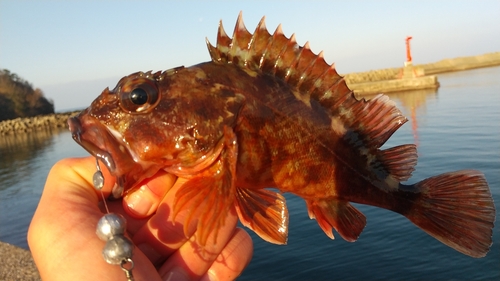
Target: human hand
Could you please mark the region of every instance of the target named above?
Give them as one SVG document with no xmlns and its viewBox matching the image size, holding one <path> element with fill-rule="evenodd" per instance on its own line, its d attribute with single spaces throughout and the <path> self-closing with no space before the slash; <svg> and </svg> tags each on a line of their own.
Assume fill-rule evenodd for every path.
<svg viewBox="0 0 500 281">
<path fill-rule="evenodd" d="M 176 191 L 185 181 L 164 172 L 159 172 L 152 178 L 143 182 L 141 188 L 126 196 L 123 201 L 107 202 L 111 212 L 123 214 L 127 221 L 127 233 L 136 246 L 132 259 L 134 263 L 133 274 L 136 280 L 231 280 L 239 276 L 251 259 L 253 246 L 250 236 L 242 229 L 236 228 L 237 216 L 234 208 L 226 219 L 226 223 L 219 231 L 216 244 L 202 249 L 193 238 L 187 238 L 183 231 L 183 212 L 179 213 L 172 221 L 172 207 Z M 125 275 L 120 266 L 107 264 L 101 255 L 105 242 L 100 240 L 95 233 L 98 220 L 103 216 L 103 210 L 99 208 L 100 194 L 94 188 L 91 181 L 96 169 L 95 157 L 64 159 L 55 164 L 48 176 L 43 193 L 28 232 L 28 242 L 33 256 L 43 280 L 125 280 Z M 105 177 L 104 195 L 108 195 L 115 181 L 106 168 L 101 169 Z M 196 225 L 192 224 L 190 234 L 195 234 Z"/>
</svg>

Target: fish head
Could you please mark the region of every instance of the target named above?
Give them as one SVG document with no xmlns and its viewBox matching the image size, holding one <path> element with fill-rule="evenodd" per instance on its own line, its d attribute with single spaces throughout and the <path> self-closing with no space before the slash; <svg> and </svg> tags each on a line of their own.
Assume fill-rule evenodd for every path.
<svg viewBox="0 0 500 281">
<path fill-rule="evenodd" d="M 113 197 L 118 198 L 135 187 L 141 181 L 155 174 L 158 170 L 162 169 L 179 176 L 186 176 L 202 169 L 214 161 L 221 149 L 220 141 L 223 133 L 223 127 L 234 123 L 235 115 L 227 111 L 236 110 L 234 98 L 224 99 L 218 105 L 220 87 L 211 85 L 204 79 L 204 72 L 196 68 L 179 67 L 162 72 L 138 72 L 122 78 L 113 90 L 105 89 L 92 103 L 89 107 L 68 121 L 74 140 L 94 156 L 102 161 L 117 180 L 117 184 L 113 189 Z M 237 95 L 239 101 L 242 95 Z"/>
</svg>

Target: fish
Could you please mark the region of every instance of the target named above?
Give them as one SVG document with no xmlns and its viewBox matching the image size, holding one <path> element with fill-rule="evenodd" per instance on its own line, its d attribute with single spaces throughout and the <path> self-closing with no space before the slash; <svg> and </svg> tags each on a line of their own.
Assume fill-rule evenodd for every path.
<svg viewBox="0 0 500 281">
<path fill-rule="evenodd" d="M 220 20 L 215 47 L 206 39 L 211 60 L 188 67 L 181 66 L 162 71 L 137 72 L 121 78 L 113 90 L 107 88 L 80 114 L 67 120 L 73 139 L 105 165 L 117 180 L 109 198 L 118 199 L 138 188 L 138 184 L 162 170 L 188 180 L 175 195 L 173 214 L 187 212 L 183 231 L 193 222 L 197 225 L 196 240 L 201 246 L 212 242 L 207 239 L 224 225 L 227 214 L 234 208 L 241 223 L 266 241 L 276 244 L 287 244 L 289 216 L 283 193 L 291 193 L 305 200 L 309 217 L 315 220 L 327 236 L 334 240 L 334 231 L 346 241 L 353 242 L 358 239 L 366 224 L 366 217 L 351 203 L 359 203 L 383 208 L 401 214 L 434 238 L 461 253 L 476 258 L 485 256 L 491 245 L 496 210 L 485 176 L 478 170 L 465 170 L 450 172 L 428 178 L 413 184 L 402 184 L 411 177 L 417 163 L 417 150 L 415 144 L 405 144 L 385 149 L 380 148 L 407 120 L 394 102 L 382 93 L 371 99 L 357 99 L 335 67 L 327 63 L 322 52 L 315 54 L 308 43 L 299 46 L 294 34 L 286 38 L 280 24 L 272 34 L 267 30 L 264 16 L 252 34 L 247 30 L 240 12 L 232 37 L 228 36 Z"/>
</svg>

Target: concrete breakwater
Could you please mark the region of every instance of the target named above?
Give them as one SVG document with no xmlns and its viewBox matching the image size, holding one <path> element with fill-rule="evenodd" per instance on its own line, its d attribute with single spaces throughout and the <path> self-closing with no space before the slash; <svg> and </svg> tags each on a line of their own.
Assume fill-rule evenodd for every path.
<svg viewBox="0 0 500 281">
<path fill-rule="evenodd" d="M 68 118 L 75 115 L 79 113 L 78 111 L 73 111 L 75 112 L 60 113 L 23 118 L 18 118 L 9 120 L 5 120 L 0 122 L 0 135 L 6 135 L 18 133 L 35 132 L 33 131 L 46 130 L 52 128 L 62 128 L 67 127 L 67 122 Z"/>
<path fill-rule="evenodd" d="M 459 71 L 473 69 L 477 68 L 497 66 L 500 65 L 500 52 L 496 52 L 477 56 L 464 57 L 460 57 L 452 59 L 445 59 L 435 63 L 423 64 L 417 66 L 424 68 L 426 74 L 435 74 L 447 72 Z"/>
<path fill-rule="evenodd" d="M 428 76 L 434 74 L 472 69 L 477 68 L 495 66 L 500 65 L 500 52 L 496 52 L 477 56 L 463 57 L 442 60 L 434 63 L 424 64 L 410 65 L 403 67 L 382 69 L 356 73 L 346 74 L 344 78 L 349 88 L 360 94 L 414 90 L 433 88 L 437 88 L 439 84 L 436 76 Z"/>
<path fill-rule="evenodd" d="M 423 68 L 410 64 L 409 64 L 402 68 L 398 68 L 383 70 L 369 72 L 366 78 L 370 81 L 360 82 L 364 81 L 362 78 L 353 76 L 357 78 L 356 83 L 352 83 L 352 75 L 348 75 L 347 84 L 351 90 L 360 95 L 384 93 L 400 91 L 431 89 L 435 89 L 439 87 L 437 76 L 426 76 Z"/>
<path fill-rule="evenodd" d="M 423 70 L 426 76 L 427 75 L 448 72 L 458 71 L 484 67 L 496 66 L 500 65 L 500 52 L 495 52 L 482 55 L 465 57 L 461 57 L 450 59 L 445 59 L 434 63 L 422 64 L 415 64 L 414 68 Z M 398 79 L 403 70 L 403 67 L 399 67 L 395 68 L 391 68 L 346 74 L 345 74 L 344 79 L 348 85 L 362 83 Z"/>
<path fill-rule="evenodd" d="M 350 89 L 354 91 L 356 95 L 376 94 L 381 93 L 399 92 L 406 91 L 415 90 L 434 89 L 439 87 L 437 76 L 432 76 L 425 76 L 409 78 L 398 79 L 384 80 L 372 82 L 360 83 L 352 84 L 348 85 Z"/>
</svg>

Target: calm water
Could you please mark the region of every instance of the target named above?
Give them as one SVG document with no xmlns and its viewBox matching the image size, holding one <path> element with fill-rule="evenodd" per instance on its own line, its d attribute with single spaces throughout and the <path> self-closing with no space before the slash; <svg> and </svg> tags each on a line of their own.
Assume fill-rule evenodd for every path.
<svg viewBox="0 0 500 281">
<path fill-rule="evenodd" d="M 251 234 L 254 239 L 255 251 L 253 260 L 239 280 L 453 280 L 500 280 L 500 231 L 497 226 L 494 231 L 494 244 L 486 258 L 474 259 L 463 255 L 436 241 L 401 216 L 388 211 L 367 206 L 357 205 L 367 218 L 367 226 L 357 242 L 348 243 L 339 238 L 332 241 L 325 236 L 314 220 L 309 220 L 303 199 L 286 194 L 290 215 L 290 234 L 287 247 L 272 245 Z M 438 91 L 425 91 L 390 95 L 410 120 L 389 140 L 387 146 L 393 146 L 405 143 L 417 143 L 419 151 L 419 162 L 410 183 L 442 172 L 471 168 L 478 169 L 485 173 L 497 205 L 497 218 L 500 198 L 500 67 L 482 69 L 439 75 L 441 86 Z M 26 230 L 41 194 L 49 168 L 58 160 L 65 157 L 88 155 L 85 151 L 75 144 L 68 132 L 46 132 L 14 138 L 0 137 L 0 240 L 26 248 Z"/>
</svg>

